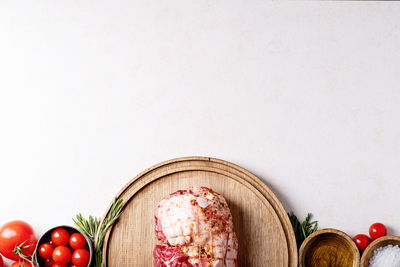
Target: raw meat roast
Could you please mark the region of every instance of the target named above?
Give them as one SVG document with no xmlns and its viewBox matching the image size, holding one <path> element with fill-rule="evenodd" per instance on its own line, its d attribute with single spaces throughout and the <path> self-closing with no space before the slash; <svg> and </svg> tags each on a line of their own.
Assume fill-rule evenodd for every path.
<svg viewBox="0 0 400 267">
<path fill-rule="evenodd" d="M 156 209 L 155 216 L 155 233 L 158 239 L 164 245 L 156 245 L 153 254 L 153 262 L 155 267 L 238 267 L 237 260 L 238 242 L 233 228 L 232 217 L 228 206 L 223 196 L 206 187 L 191 187 L 186 190 L 180 190 L 168 196 L 161 200 Z"/>
</svg>

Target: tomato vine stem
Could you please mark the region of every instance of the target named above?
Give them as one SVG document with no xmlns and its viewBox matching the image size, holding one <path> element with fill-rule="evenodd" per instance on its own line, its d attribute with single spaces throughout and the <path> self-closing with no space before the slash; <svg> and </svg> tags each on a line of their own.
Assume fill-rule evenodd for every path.
<svg viewBox="0 0 400 267">
<path fill-rule="evenodd" d="M 32 244 L 26 245 L 24 247 L 24 244 L 28 241 L 26 240 L 20 244 L 15 246 L 12 252 L 16 255 L 17 255 L 23 260 L 22 265 L 20 261 L 19 263 L 19 267 L 25 267 L 25 261 L 30 263 L 33 266 L 37 266 L 34 261 L 34 255 L 36 251 L 36 247 L 32 255 L 28 256 L 26 256 L 23 252 L 23 250 L 32 246 Z"/>
</svg>

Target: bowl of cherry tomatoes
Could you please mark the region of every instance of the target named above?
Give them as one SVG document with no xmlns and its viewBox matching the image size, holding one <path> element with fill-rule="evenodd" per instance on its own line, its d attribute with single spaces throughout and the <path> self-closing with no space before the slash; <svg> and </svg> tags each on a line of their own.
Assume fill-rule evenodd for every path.
<svg viewBox="0 0 400 267">
<path fill-rule="evenodd" d="M 75 228 L 68 226 L 59 226 L 51 229 L 44 234 L 38 241 L 35 256 L 37 262 L 39 267 L 84 267 L 91 266 L 94 256 L 94 251 L 92 242 L 87 236 Z"/>
</svg>

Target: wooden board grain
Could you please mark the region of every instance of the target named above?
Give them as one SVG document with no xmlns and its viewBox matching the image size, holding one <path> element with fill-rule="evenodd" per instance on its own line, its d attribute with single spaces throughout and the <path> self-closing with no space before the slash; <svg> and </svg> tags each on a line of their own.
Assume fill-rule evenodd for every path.
<svg viewBox="0 0 400 267">
<path fill-rule="evenodd" d="M 108 266 L 152 266 L 152 252 L 154 247 L 158 242 L 154 233 L 154 211 L 157 204 L 163 197 L 180 189 L 185 189 L 192 185 L 208 187 L 223 195 L 227 201 L 232 213 L 235 229 L 239 242 L 239 252 L 238 256 L 239 266 L 247 267 L 258 266 L 266 267 L 271 266 L 275 267 L 284 266 L 297 267 L 297 253 L 295 237 L 287 215 L 280 202 L 268 187 L 254 175 L 240 167 L 231 163 L 217 159 L 201 157 L 187 157 L 167 161 L 148 169 L 137 176 L 126 185 L 116 197 L 124 200 L 123 214 L 119 220 L 111 229 L 106 236 L 103 249 L 103 261 Z"/>
</svg>

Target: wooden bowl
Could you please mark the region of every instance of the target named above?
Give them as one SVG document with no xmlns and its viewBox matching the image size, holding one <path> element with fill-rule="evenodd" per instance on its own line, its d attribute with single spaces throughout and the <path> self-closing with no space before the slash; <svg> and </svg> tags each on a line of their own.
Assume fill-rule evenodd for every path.
<svg viewBox="0 0 400 267">
<path fill-rule="evenodd" d="M 374 252 L 377 248 L 389 245 L 399 245 L 400 247 L 400 237 L 398 236 L 384 236 L 375 240 L 367 247 L 363 253 L 361 260 L 361 267 L 368 267 L 369 263 L 369 261 L 372 257 L 374 253 Z"/>
<path fill-rule="evenodd" d="M 335 229 L 322 229 L 310 235 L 303 243 L 300 248 L 299 255 L 299 267 L 329 267 L 333 266 L 344 267 L 358 267 L 360 262 L 360 254 L 356 245 L 350 237 L 345 233 Z"/>
</svg>

